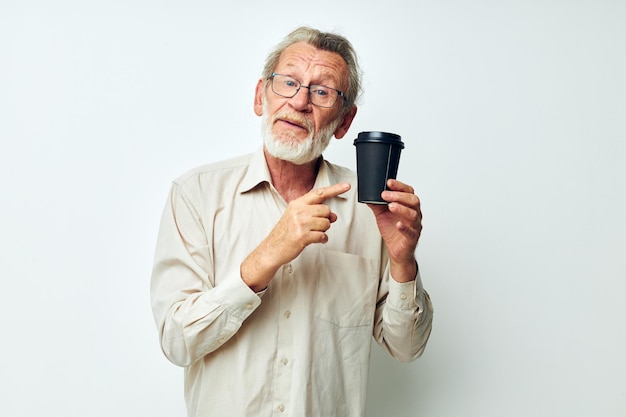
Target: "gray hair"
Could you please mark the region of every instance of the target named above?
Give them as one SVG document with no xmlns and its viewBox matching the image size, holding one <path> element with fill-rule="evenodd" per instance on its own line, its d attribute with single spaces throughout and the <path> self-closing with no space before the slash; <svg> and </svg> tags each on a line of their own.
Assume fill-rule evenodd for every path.
<svg viewBox="0 0 626 417">
<path fill-rule="evenodd" d="M 353 107 L 357 102 L 362 92 L 361 87 L 361 71 L 358 62 L 356 53 L 351 43 L 344 37 L 338 34 L 320 31 L 309 27 L 299 27 L 293 31 L 283 39 L 268 56 L 266 60 L 262 75 L 265 79 L 269 78 L 277 65 L 281 55 L 285 49 L 293 44 L 300 42 L 308 43 L 318 49 L 339 54 L 348 66 L 348 86 L 345 92 L 345 98 L 343 102 L 344 109 L 344 113 Z"/>
</svg>

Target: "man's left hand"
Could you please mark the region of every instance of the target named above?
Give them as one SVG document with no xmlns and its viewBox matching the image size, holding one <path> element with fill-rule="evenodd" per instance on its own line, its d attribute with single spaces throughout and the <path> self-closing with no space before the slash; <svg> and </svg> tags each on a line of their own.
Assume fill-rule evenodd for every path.
<svg viewBox="0 0 626 417">
<path fill-rule="evenodd" d="M 422 228 L 422 216 L 419 199 L 411 186 L 394 179 L 389 179 L 387 183 L 388 190 L 382 192 L 382 198 L 390 204 L 386 205 L 368 204 L 375 216 L 379 230 L 388 250 L 390 258 L 390 272 L 394 279 L 400 282 L 407 282 L 413 280 L 417 273 L 416 267 L 415 252 Z"/>
</svg>

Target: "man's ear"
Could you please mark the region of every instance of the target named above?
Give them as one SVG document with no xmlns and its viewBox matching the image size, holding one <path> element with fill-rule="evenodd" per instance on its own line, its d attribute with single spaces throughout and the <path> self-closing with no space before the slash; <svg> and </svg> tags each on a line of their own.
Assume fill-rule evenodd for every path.
<svg viewBox="0 0 626 417">
<path fill-rule="evenodd" d="M 259 79 L 257 83 L 255 91 L 254 104 L 254 111 L 257 116 L 263 116 L 263 99 L 265 84 L 265 79 Z"/>
<path fill-rule="evenodd" d="M 340 139 L 346 134 L 357 112 L 357 106 L 353 106 L 344 116 L 341 122 L 337 128 L 334 133 L 335 138 Z"/>
</svg>

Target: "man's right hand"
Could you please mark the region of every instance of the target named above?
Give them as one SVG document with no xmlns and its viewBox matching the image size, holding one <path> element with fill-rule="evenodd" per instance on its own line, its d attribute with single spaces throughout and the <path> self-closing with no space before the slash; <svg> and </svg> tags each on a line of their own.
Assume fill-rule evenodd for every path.
<svg viewBox="0 0 626 417">
<path fill-rule="evenodd" d="M 290 202 L 284 214 L 270 233 L 261 243 L 242 263 L 240 271 L 242 279 L 253 291 L 258 292 L 266 288 L 278 268 L 294 259 L 309 245 L 315 243 L 325 243 L 329 240 L 326 232 L 337 218 L 327 205 L 323 204 L 325 200 L 339 195 L 349 190 L 351 186 L 347 183 L 340 183 L 328 187 L 312 190 L 300 197 Z"/>
</svg>

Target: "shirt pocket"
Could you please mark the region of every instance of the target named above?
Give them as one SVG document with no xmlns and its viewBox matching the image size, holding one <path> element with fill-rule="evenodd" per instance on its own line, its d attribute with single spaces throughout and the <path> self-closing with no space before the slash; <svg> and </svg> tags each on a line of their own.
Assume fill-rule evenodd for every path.
<svg viewBox="0 0 626 417">
<path fill-rule="evenodd" d="M 340 327 L 355 327 L 372 325 L 376 306 L 376 297 L 379 281 L 377 264 L 375 260 L 352 254 L 322 250 L 320 256 L 320 271 L 316 287 L 316 297 L 315 314 L 316 318 L 329 322 Z"/>
</svg>

